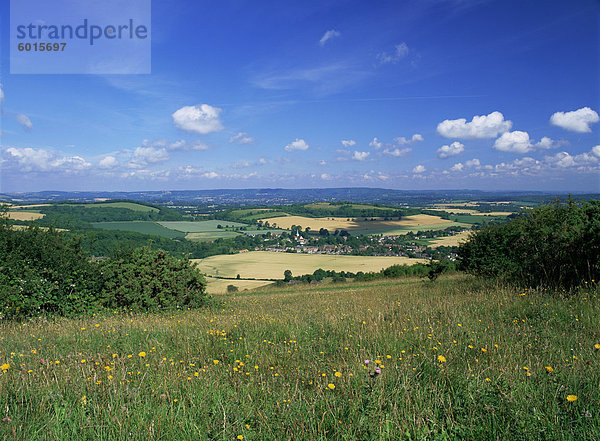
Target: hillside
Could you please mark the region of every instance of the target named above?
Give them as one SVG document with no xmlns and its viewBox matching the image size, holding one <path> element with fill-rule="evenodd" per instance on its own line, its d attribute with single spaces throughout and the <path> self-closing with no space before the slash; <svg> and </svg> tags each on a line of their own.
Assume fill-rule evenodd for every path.
<svg viewBox="0 0 600 441">
<path fill-rule="evenodd" d="M 43 439 L 158 440 L 237 439 L 256 440 L 291 439 L 323 439 L 334 440 L 461 439 L 594 440 L 600 426 L 599 400 L 600 310 L 597 287 L 569 298 L 551 297 L 543 292 L 506 289 L 457 275 L 432 283 L 415 280 L 263 290 L 234 296 L 215 296 L 209 308 L 165 314 L 109 315 L 90 318 L 0 324 L 0 368 L 0 404 L 4 420 L 0 427 L 1 439 L 32 439 L 43 433 Z"/>
</svg>

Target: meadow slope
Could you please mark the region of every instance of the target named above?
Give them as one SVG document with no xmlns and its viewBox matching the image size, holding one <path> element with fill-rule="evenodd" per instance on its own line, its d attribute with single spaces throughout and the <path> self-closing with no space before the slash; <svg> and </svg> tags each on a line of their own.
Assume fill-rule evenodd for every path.
<svg viewBox="0 0 600 441">
<path fill-rule="evenodd" d="M 147 315 L 109 314 L 101 317 L 49 320 L 44 319 L 0 324 L 0 439 L 76 440 L 353 440 L 512 439 L 529 440 L 597 440 L 600 432 L 600 311 L 596 289 L 563 298 L 536 291 L 518 291 L 491 285 L 463 276 L 452 276 L 433 283 L 408 279 L 358 284 L 272 289 L 232 296 L 215 296 L 209 306 L 200 310 Z"/>
</svg>

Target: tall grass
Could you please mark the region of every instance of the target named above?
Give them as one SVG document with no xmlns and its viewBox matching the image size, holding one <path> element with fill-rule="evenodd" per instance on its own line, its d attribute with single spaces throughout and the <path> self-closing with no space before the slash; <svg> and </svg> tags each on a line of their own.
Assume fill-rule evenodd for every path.
<svg viewBox="0 0 600 441">
<path fill-rule="evenodd" d="M 415 280 L 401 283 L 386 282 L 277 289 L 215 297 L 207 309 L 152 315 L 115 315 L 80 319 L 39 320 L 0 325 L 0 365 L 11 365 L 0 374 L 0 439 L 73 440 L 287 440 L 390 440 L 453 439 L 600 440 L 600 349 L 599 293 L 595 287 L 562 297 L 545 292 L 523 291 L 494 286 L 463 276 L 451 276 L 433 283 Z"/>
</svg>

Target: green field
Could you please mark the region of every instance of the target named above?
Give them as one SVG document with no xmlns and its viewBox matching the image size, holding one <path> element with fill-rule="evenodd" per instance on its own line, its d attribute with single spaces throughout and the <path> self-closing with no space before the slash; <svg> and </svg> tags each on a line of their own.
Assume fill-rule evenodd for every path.
<svg viewBox="0 0 600 441">
<path fill-rule="evenodd" d="M 185 233 L 179 231 L 166 228 L 156 222 L 144 221 L 124 221 L 122 222 L 100 222 L 92 223 L 93 227 L 109 230 L 116 230 L 137 232 L 140 233 L 160 236 L 172 239 L 182 239 L 185 237 Z"/>
<path fill-rule="evenodd" d="M 236 222 L 220 220 L 209 220 L 205 221 L 174 221 L 158 222 L 160 225 L 169 229 L 180 231 L 186 233 L 199 233 L 217 231 L 222 231 L 218 227 L 219 224 L 224 228 L 233 228 L 246 227 L 247 224 Z"/>
<path fill-rule="evenodd" d="M 129 209 L 134 211 L 147 212 L 156 212 L 160 211 L 156 208 L 134 203 L 128 202 L 107 202 L 103 203 L 99 203 L 87 204 L 82 205 L 87 208 L 103 207 L 108 208 L 122 208 Z"/>
<path fill-rule="evenodd" d="M 157 314 L 106 313 L 95 317 L 49 320 L 45 318 L 0 323 L 0 440 L 125 440 L 215 440 L 224 441 L 319 440 L 326 441 L 464 440 L 591 441 L 600 439 L 600 349 L 600 300 L 596 289 L 566 297 L 538 291 L 522 291 L 491 285 L 463 276 L 452 276 L 434 282 L 406 279 L 357 284 L 293 287 L 227 295 L 215 295 L 206 308 Z"/>
<path fill-rule="evenodd" d="M 186 233 L 185 238 L 189 240 L 198 241 L 212 241 L 216 239 L 223 238 L 232 238 L 241 234 L 233 231 L 219 230 L 216 231 L 196 232 L 190 233 Z"/>
<path fill-rule="evenodd" d="M 214 276 L 235 278 L 239 273 L 242 279 L 283 279 L 283 272 L 288 269 L 295 275 L 311 274 L 318 269 L 356 272 L 360 271 L 367 272 L 375 272 L 396 264 L 404 264 L 409 265 L 417 263 L 428 263 L 426 259 L 412 259 L 404 257 L 383 257 L 315 254 L 287 253 L 260 251 L 252 251 L 237 254 L 212 256 L 207 258 L 194 260 L 203 273 Z"/>
</svg>

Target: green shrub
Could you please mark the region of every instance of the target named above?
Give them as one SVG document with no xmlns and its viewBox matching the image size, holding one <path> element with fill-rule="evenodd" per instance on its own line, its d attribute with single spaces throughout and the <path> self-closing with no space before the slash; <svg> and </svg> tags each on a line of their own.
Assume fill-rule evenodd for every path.
<svg viewBox="0 0 600 441">
<path fill-rule="evenodd" d="M 3 220 L 0 227 L 0 317 L 5 318 L 32 316 L 48 313 L 66 315 L 97 309 L 97 294 L 101 285 L 96 265 L 89 261 L 88 256 L 81 250 L 80 241 L 76 238 L 68 240 L 60 233 L 52 229 L 44 230 L 34 227 L 18 230 L 12 228 Z"/>
<path fill-rule="evenodd" d="M 474 233 L 468 242 L 460 246 L 458 252 L 461 269 L 474 274 L 487 277 L 498 277 L 522 286 L 532 287 L 536 286 L 568 289 L 600 278 L 600 201 L 591 201 L 587 203 L 577 203 L 571 199 L 566 203 L 558 202 L 530 210 L 504 224 L 488 226 Z"/>
<path fill-rule="evenodd" d="M 136 311 L 151 311 L 165 308 L 184 307 L 197 307 L 203 304 L 205 296 L 205 279 L 189 260 L 176 259 L 163 250 L 154 250 L 149 247 L 144 247 L 131 250 L 122 251 L 117 255 L 104 261 L 100 264 L 104 285 L 101 296 L 102 305 L 109 308 L 124 308 Z"/>
</svg>

